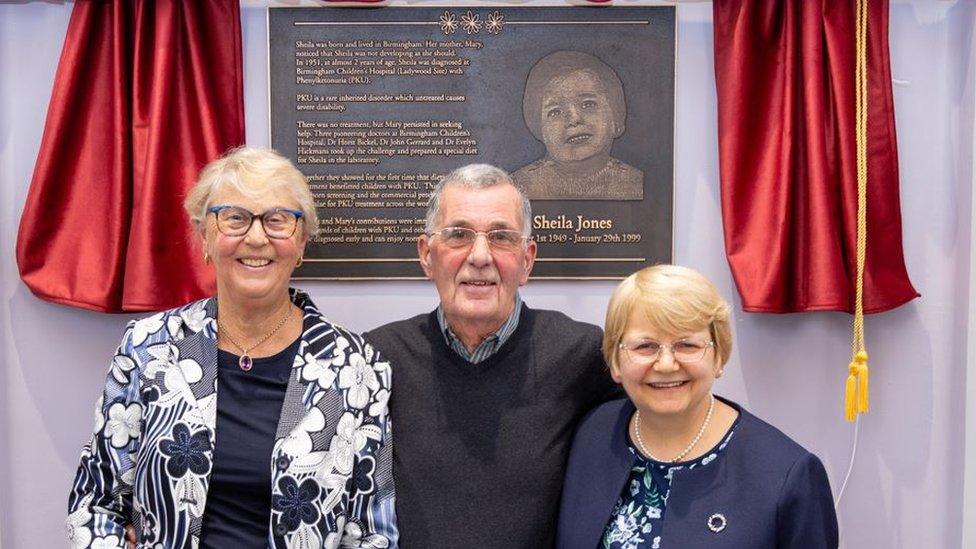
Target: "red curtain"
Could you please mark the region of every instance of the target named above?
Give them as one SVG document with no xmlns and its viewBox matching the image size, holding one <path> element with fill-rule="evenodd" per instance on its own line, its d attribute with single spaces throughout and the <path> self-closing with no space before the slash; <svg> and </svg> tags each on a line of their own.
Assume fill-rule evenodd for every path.
<svg viewBox="0 0 976 549">
<path fill-rule="evenodd" d="M 21 277 L 35 295 L 49 301 L 106 312 L 154 310 L 178 305 L 215 292 L 213 273 L 202 262 L 202 252 L 190 231 L 181 203 L 203 165 L 244 140 L 241 34 L 239 0 L 142 0 L 78 1 L 74 6 L 53 89 L 44 134 L 20 226 L 16 251 Z"/>
<path fill-rule="evenodd" d="M 855 281 L 856 193 L 854 82 L 855 42 L 853 2 L 842 1 L 770 0 L 714 0 L 714 43 L 718 106 L 721 189 L 726 251 L 744 310 L 755 312 L 791 312 L 825 310 L 853 311 Z M 867 247 L 864 280 L 864 311 L 878 312 L 894 308 L 918 296 L 906 273 L 902 248 L 897 158 L 888 45 L 888 0 L 869 1 L 867 59 L 868 87 L 868 142 Z"/>
</svg>

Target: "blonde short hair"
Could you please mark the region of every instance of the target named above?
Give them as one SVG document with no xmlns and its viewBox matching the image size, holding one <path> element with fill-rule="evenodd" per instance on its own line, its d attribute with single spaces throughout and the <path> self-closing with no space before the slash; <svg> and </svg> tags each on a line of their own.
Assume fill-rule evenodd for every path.
<svg viewBox="0 0 976 549">
<path fill-rule="evenodd" d="M 253 196 L 270 189 L 283 189 L 291 193 L 303 214 L 303 232 L 305 237 L 312 238 L 318 230 L 318 219 L 314 199 L 305 177 L 289 160 L 272 149 L 254 148 L 244 146 L 230 150 L 218 159 L 207 164 L 201 172 L 198 180 L 185 199 L 184 206 L 194 230 L 200 233 L 212 196 L 226 185 L 246 196 Z"/>
<path fill-rule="evenodd" d="M 708 329 L 715 344 L 714 349 L 718 363 L 723 365 L 728 361 L 732 348 L 732 340 L 729 305 L 721 296 L 716 288 L 705 276 L 690 268 L 673 265 L 657 265 L 638 270 L 620 283 L 611 296 L 607 311 L 602 349 L 606 363 L 617 372 L 617 352 L 630 319 L 635 313 L 643 315 L 655 329 L 668 334 L 679 334 Z"/>
</svg>

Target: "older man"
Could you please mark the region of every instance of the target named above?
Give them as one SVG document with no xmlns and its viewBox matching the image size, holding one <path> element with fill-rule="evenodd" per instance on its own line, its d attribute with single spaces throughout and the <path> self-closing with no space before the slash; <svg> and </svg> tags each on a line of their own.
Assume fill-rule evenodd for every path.
<svg viewBox="0 0 976 549">
<path fill-rule="evenodd" d="M 530 239 L 531 211 L 528 200 L 503 170 L 483 164 L 465 166 L 444 177 L 434 191 L 428 207 L 425 233 L 418 238 L 420 266 L 436 286 L 441 301 L 436 311 L 381 327 L 366 336 L 394 365 L 395 390 L 390 405 L 395 439 L 394 470 L 401 547 L 409 549 L 476 547 L 535 548 L 552 546 L 567 452 L 574 427 L 585 411 L 617 394 L 600 355 L 601 332 L 598 327 L 577 322 L 558 312 L 531 309 L 522 303 L 517 289 L 527 281 L 536 255 L 536 243 Z"/>
</svg>

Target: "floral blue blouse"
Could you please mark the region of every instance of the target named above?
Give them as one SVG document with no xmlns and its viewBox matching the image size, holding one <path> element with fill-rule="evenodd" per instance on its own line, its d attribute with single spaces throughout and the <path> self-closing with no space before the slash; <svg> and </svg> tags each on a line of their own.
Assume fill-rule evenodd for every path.
<svg viewBox="0 0 976 549">
<path fill-rule="evenodd" d="M 634 443 L 628 438 L 628 448 L 635 456 L 635 462 L 623 492 L 617 501 L 603 535 L 601 547 L 605 549 L 660 549 L 662 540 L 661 533 L 673 472 L 682 469 L 693 469 L 706 466 L 721 456 L 733 435 L 735 424 L 720 443 L 700 458 L 686 462 L 668 463 L 648 459 L 635 449 Z"/>
<path fill-rule="evenodd" d="M 69 499 L 68 533 L 72 549 L 126 549 L 125 525 L 133 525 L 140 549 L 199 547 L 216 446 L 221 440 L 217 435 L 218 365 L 216 299 L 211 298 L 131 322 L 114 359 L 94 415 L 95 426 L 90 442 L 84 447 Z M 363 338 L 327 321 L 305 293 L 291 289 L 292 302 L 304 311 L 303 330 L 286 388 L 271 455 L 266 456 L 270 475 L 271 514 L 267 519 L 268 548 L 321 549 L 355 548 L 394 549 L 398 546 L 392 466 L 391 426 L 388 413 L 392 368 Z"/>
</svg>

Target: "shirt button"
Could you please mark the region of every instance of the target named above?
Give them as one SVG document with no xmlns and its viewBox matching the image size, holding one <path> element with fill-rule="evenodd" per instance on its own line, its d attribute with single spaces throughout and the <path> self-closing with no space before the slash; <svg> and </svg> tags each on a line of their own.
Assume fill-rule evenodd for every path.
<svg viewBox="0 0 976 549">
<path fill-rule="evenodd" d="M 290 463 L 289 459 L 284 456 L 280 456 L 276 461 L 276 467 L 279 471 L 283 471 L 287 469 Z"/>
<path fill-rule="evenodd" d="M 288 530 L 287 526 L 281 523 L 280 523 L 276 525 L 275 530 L 276 533 L 281 536 L 287 534 Z"/>
</svg>

